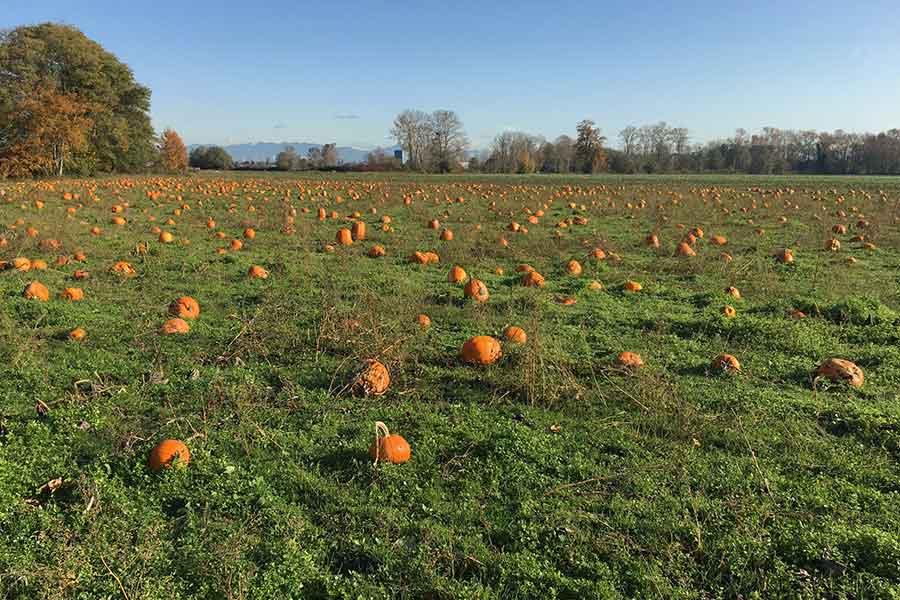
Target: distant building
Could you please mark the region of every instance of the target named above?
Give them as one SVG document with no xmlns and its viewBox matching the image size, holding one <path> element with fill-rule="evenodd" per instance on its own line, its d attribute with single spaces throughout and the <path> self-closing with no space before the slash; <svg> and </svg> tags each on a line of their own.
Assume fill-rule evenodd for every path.
<svg viewBox="0 0 900 600">
<path fill-rule="evenodd" d="M 394 158 L 398 160 L 402 163 L 404 162 L 403 151 L 402 149 L 396 149 L 394 152 Z"/>
</svg>

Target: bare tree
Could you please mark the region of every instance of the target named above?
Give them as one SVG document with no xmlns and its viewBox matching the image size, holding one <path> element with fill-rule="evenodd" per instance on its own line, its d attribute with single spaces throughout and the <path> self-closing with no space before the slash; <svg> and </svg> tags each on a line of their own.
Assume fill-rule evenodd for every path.
<svg viewBox="0 0 900 600">
<path fill-rule="evenodd" d="M 422 169 L 427 162 L 427 149 L 430 142 L 430 134 L 429 117 L 424 111 L 407 109 L 400 113 L 395 119 L 390 133 L 407 155 L 407 164 L 413 169 Z"/>
<path fill-rule="evenodd" d="M 430 158 L 432 168 L 443 172 L 449 171 L 464 159 L 464 155 L 469 143 L 464 131 L 462 122 L 454 111 L 444 110 L 435 110 L 428 119 L 430 138 Z"/>
<path fill-rule="evenodd" d="M 637 127 L 629 125 L 620 131 L 619 136 L 622 142 L 623 152 L 628 156 L 632 156 L 637 152 L 638 136 L 638 131 Z"/>
</svg>

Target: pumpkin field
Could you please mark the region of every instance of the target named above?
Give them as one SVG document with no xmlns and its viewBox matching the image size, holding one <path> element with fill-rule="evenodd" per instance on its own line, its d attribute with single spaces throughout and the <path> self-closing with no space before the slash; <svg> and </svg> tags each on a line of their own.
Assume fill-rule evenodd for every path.
<svg viewBox="0 0 900 600">
<path fill-rule="evenodd" d="M 145 176 L 0 182 L 0 598 L 242 599 L 281 598 L 900 598 L 900 181 L 894 178 L 691 176 L 434 176 L 395 174 L 204 174 L 177 177 Z"/>
</svg>

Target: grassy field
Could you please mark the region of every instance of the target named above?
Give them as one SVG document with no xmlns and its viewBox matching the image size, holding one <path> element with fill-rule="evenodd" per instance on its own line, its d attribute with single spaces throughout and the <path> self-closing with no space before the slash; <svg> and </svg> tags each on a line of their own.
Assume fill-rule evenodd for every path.
<svg viewBox="0 0 900 600">
<path fill-rule="evenodd" d="M 122 178 L 0 183 L 1 259 L 11 262 L 0 281 L 0 598 L 431 598 L 900 598 L 900 180 L 883 178 L 617 177 L 612 178 L 218 175 L 177 178 Z M 410 442 L 413 458 L 403 465 L 374 464 L 368 455 L 378 420 Z M 388 366 L 392 385 L 382 397 L 352 395 L 346 385 L 359 362 L 373 357 Z M 818 364 L 832 356 L 853 361 L 866 372 L 860 389 L 813 379 Z M 161 335 L 170 302 L 186 294 L 198 300 L 202 311 L 185 335 Z M 149 450 L 166 437 L 180 439 L 191 449 L 188 467 L 149 471 Z M 474 335 L 492 335 L 502 341 L 502 359 L 476 367 L 460 361 L 461 344 Z M 453 264 L 487 284 L 491 299 L 477 304 L 446 278 Z M 336 233 L 357 210 L 368 228 L 365 241 L 334 246 Z M 694 226 L 704 229 L 691 258 L 672 256 L 676 246 Z M 522 287 L 516 267 L 526 262 L 545 276 L 545 288 Z M 710 361 L 724 351 L 740 359 L 740 373 L 716 373 Z M 646 366 L 626 372 L 614 363 L 622 351 L 639 352 Z M 32 280 L 48 286 L 50 301 L 27 300 L 22 292 Z M 523 327 L 529 339 L 521 346 L 501 339 L 507 324 Z M 45 260 L 47 269 L 16 270 L 15 257 Z M 434 250 L 438 264 L 411 264 L 410 254 Z M 60 298 L 68 287 L 83 288 L 82 302 Z M 772 256 L 791 247 L 796 262 L 783 265 Z M 118 260 L 133 265 L 133 277 L 110 270 Z M 267 280 L 247 277 L 252 264 L 268 270 Z M 572 258 L 584 268 L 580 277 L 566 272 Z M 638 294 L 623 290 L 627 279 L 643 284 Z M 375 243 L 385 248 L 384 258 L 366 255 Z M 79 326 L 88 334 L 78 342 L 68 337 Z M 163 244 L 152 227 L 174 234 Z M 712 235 L 726 236 L 727 246 L 712 245 Z M 417 323 L 419 313 L 432 319 L 426 330 Z M 660 249 L 644 242 L 656 231 Z M 840 251 L 824 249 L 836 237 Z"/>
</svg>

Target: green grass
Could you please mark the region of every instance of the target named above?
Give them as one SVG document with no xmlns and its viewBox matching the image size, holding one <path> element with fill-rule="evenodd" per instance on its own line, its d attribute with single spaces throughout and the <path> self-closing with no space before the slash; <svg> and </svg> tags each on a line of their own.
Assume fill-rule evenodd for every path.
<svg viewBox="0 0 900 600">
<path fill-rule="evenodd" d="M 373 176 L 204 176 L 0 184 L 0 219 L 8 228 L 0 258 L 44 258 L 47 271 L 0 274 L 0 598 L 773 598 L 899 598 L 900 573 L 900 179 L 881 178 Z M 458 348 L 472 335 L 499 335 L 508 323 L 523 327 L 530 339 L 487 368 L 461 365 Z M 382 398 L 355 398 L 340 391 L 358 360 L 377 357 L 389 367 L 393 384 Z M 410 441 L 413 459 L 403 465 L 373 465 L 367 453 L 377 419 Z M 367 241 L 324 253 L 342 222 L 315 218 L 318 205 L 345 215 L 358 209 L 369 226 Z M 145 467 L 149 450 L 162 438 L 182 438 L 192 450 L 189 468 L 152 473 Z M 815 366 L 831 356 L 853 360 L 866 371 L 860 390 L 813 381 Z M 203 312 L 185 336 L 159 335 L 169 302 L 183 294 L 197 298 Z M 473 306 L 445 277 L 454 263 L 488 284 L 490 302 Z M 696 258 L 672 258 L 680 223 L 705 229 Z M 722 351 L 737 355 L 744 369 L 734 376 L 711 374 L 708 363 Z M 633 375 L 618 372 L 612 362 L 624 349 L 640 353 L 647 366 Z M 522 288 L 515 266 L 528 262 L 548 279 L 545 289 Z M 250 225 L 259 233 L 240 252 L 214 253 Z M 48 303 L 24 300 L 20 292 L 34 279 L 52 291 Z M 851 226 L 837 254 L 822 250 L 836 222 Z M 409 265 L 412 251 L 435 249 L 442 259 L 438 265 Z M 455 240 L 444 243 L 424 224 L 434 217 L 454 230 Z M 125 279 L 108 270 L 117 259 L 132 262 L 139 275 Z M 87 263 L 55 266 L 56 255 L 85 250 Z M 67 219 L 64 191 L 79 192 L 84 206 Z M 58 294 L 67 286 L 84 287 L 85 301 L 68 304 Z M 794 249 L 796 264 L 779 266 L 770 256 L 784 246 Z M 110 225 L 111 205 L 125 201 L 127 226 Z M 148 229 L 156 223 L 177 236 L 174 244 L 160 244 Z M 644 246 L 644 236 L 657 229 L 664 245 L 658 252 Z M 523 206 L 536 210 L 550 203 L 538 225 L 528 224 Z M 585 273 L 576 279 L 564 272 L 569 258 L 581 260 Z M 596 245 L 618 254 L 621 261 L 588 258 Z M 280 231 L 291 205 L 298 210 L 293 234 Z M 558 220 L 585 215 L 589 224 L 556 229 Z M 253 263 L 270 270 L 267 281 L 245 277 Z M 42 251 L 37 242 L 50 237 L 64 243 L 61 251 Z M 871 252 L 849 239 L 863 232 L 879 247 Z M 228 237 L 218 241 L 205 226 L 209 216 Z M 627 278 L 644 284 L 638 295 L 621 290 Z M 375 242 L 387 249 L 384 259 L 365 256 Z M 422 331 L 415 321 L 420 312 L 431 316 L 432 328 Z M 528 234 L 505 231 L 512 219 L 529 227 Z M 78 325 L 89 333 L 80 343 L 66 337 Z M 380 216 L 391 215 L 394 233 L 380 231 Z M 729 238 L 724 249 L 707 243 L 713 233 Z M 56 477 L 64 483 L 53 493 L 39 489 Z M 89 269 L 90 279 L 73 282 L 75 268 Z M 739 302 L 723 293 L 730 284 L 742 290 Z M 173 217 L 179 195 L 191 208 Z M 721 316 L 725 304 L 736 306 L 736 319 Z M 559 295 L 578 298 L 574 307 L 557 303 Z M 146 255 L 131 252 L 140 241 L 150 246 Z M 860 231 L 858 212 L 871 224 Z"/>
</svg>

